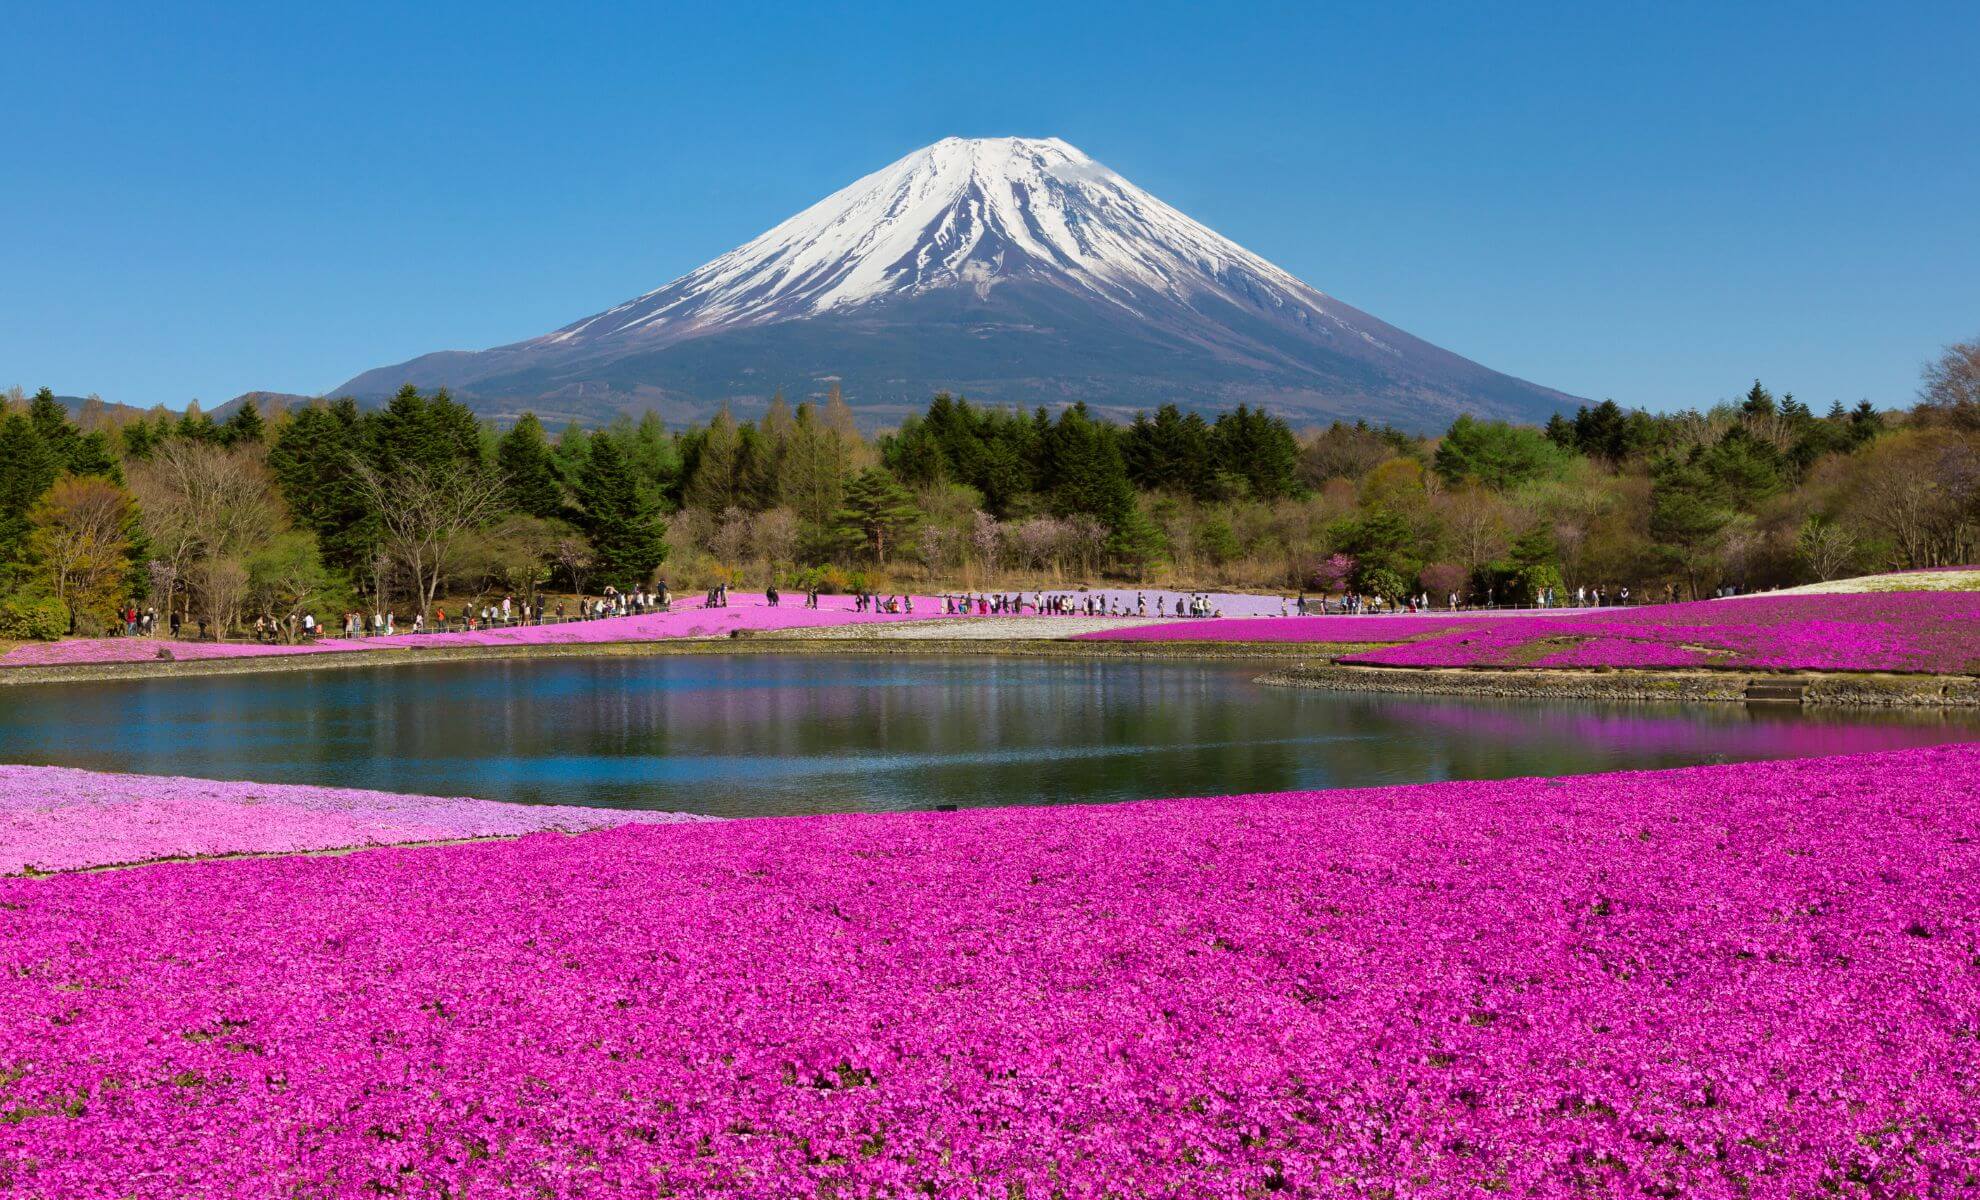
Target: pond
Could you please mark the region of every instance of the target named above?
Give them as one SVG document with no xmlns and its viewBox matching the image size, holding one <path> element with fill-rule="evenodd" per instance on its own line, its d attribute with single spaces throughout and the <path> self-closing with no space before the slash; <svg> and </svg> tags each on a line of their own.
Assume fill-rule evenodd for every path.
<svg viewBox="0 0 1980 1200">
<path fill-rule="evenodd" d="M 675 809 L 728 816 L 1074 802 L 1569 773 L 1874 750 L 1975 738 L 1980 714 L 1565 703 L 1340 694 L 1257 685 L 1261 664 L 1189 660 L 700 655 L 501 661 L 0 688 L 0 761 L 201 777 L 319 784 L 530 802 Z"/>
</svg>

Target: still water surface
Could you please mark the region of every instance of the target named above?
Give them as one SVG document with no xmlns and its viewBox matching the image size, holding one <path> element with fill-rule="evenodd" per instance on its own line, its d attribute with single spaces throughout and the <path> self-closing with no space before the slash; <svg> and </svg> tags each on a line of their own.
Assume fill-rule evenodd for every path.
<svg viewBox="0 0 1980 1200">
<path fill-rule="evenodd" d="M 1974 715 L 1748 709 L 1740 705 L 1652 706 L 1347 695 L 1255 685 L 1260 664 L 1001 658 L 661 657 L 448 664 L 0 688 L 0 761 L 271 782 L 309 783 L 522 801 L 672 809 L 728 815 L 1090 801 L 1566 773 L 1895 748 L 1980 737 Z"/>
</svg>

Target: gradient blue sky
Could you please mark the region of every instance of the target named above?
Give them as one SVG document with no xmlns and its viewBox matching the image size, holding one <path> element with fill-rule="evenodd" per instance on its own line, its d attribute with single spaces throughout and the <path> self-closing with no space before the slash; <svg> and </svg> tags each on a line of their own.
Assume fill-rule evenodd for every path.
<svg viewBox="0 0 1980 1200">
<path fill-rule="evenodd" d="M 537 334 L 665 283 L 885 162 L 946 135 L 1056 135 L 1324 291 L 1484 364 L 1573 393 L 1661 409 L 1711 403 L 1759 376 L 1810 401 L 1908 402 L 1922 360 L 1980 325 L 1980 4 L 1342 5 L 1139 4 L 530 6 L 31 5 L 0 0 L 8 47 L 0 129 L 0 381 L 139 404 L 217 403 L 251 387 L 318 393 L 365 369 L 436 349 L 484 347 Z"/>
</svg>

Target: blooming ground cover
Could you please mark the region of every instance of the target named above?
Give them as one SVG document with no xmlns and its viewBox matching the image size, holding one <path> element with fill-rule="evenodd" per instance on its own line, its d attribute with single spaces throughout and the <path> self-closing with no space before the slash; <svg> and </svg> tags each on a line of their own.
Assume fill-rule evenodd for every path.
<svg viewBox="0 0 1980 1200">
<path fill-rule="evenodd" d="M 1342 662 L 1371 665 L 1431 667 L 1717 668 L 1964 673 L 1980 671 L 1980 594 L 1972 592 L 1909 592 L 1864 594 L 1772 595 L 1580 613 L 1519 613 L 1374 617 L 1325 616 L 1266 621 L 1198 621 L 1081 635 L 1091 639 L 1358 643 L 1392 641 L 1403 643 L 1342 656 Z"/>
<path fill-rule="evenodd" d="M 59 642 L 24 644 L 0 656 L 0 666 L 63 665 L 151 660 L 162 647 L 180 659 L 238 658 L 270 655 L 453 646 L 541 645 L 648 641 L 678 638 L 723 637 L 736 630 L 747 631 L 922 619 L 940 615 L 941 600 L 918 596 L 913 615 L 853 611 L 851 596 L 821 597 L 819 610 L 804 609 L 801 596 L 786 595 L 781 607 L 768 607 L 760 595 L 732 594 L 730 608 L 703 609 L 699 600 L 678 603 L 668 612 L 536 626 L 499 627 L 472 632 L 408 634 L 355 639 L 324 638 L 308 645 L 190 642 L 145 638 L 72 639 Z"/>
<path fill-rule="evenodd" d="M 1647 773 L 1125 805 L 736 821 L 322 858 L 243 859 L 0 883 L 0 1187 L 35 1196 L 1114 1196 L 1946 1196 L 1980 1189 L 1980 746 Z"/>
<path fill-rule="evenodd" d="M 1948 674 L 1980 672 L 1980 595 L 1969 591 L 1799 596 L 1756 596 L 1570 617 L 1530 617 L 1517 622 L 1455 632 L 1435 639 L 1346 656 L 1343 661 L 1378 665 L 1540 667 L 1718 667 L 1805 670 L 1920 672 Z"/>
<path fill-rule="evenodd" d="M 538 806 L 344 789 L 101 773 L 63 768 L 0 765 L 0 876 L 70 870 L 170 858 L 250 853 L 279 853 L 522 834 L 550 830 L 576 832 L 632 822 L 672 822 L 704 819 L 680 814 L 558 806 Z"/>
<path fill-rule="evenodd" d="M 408 634 L 355 639 L 323 638 L 306 645 L 200 642 L 150 638 L 70 639 L 52 643 L 26 643 L 0 652 L 0 667 L 72 665 L 145 661 L 157 658 L 161 649 L 180 661 L 423 647 L 588 644 L 722 637 L 734 631 L 763 631 L 922 620 L 944 616 L 940 597 L 916 596 L 914 613 L 855 612 L 852 596 L 820 596 L 820 609 L 804 609 L 801 595 L 786 594 L 780 607 L 770 608 L 761 593 L 732 593 L 730 607 L 706 610 L 699 599 L 677 602 L 671 611 L 538 626 L 495 627 L 471 632 Z M 1283 602 L 1277 597 L 1220 593 L 1210 596 L 1212 603 L 1230 615 L 1264 615 L 1278 611 Z M 1190 594 L 1156 590 L 1138 592 L 1115 589 L 1088 593 L 1128 609 L 1139 599 L 1172 605 L 1176 598 Z"/>
<path fill-rule="evenodd" d="M 20 643 L 0 656 L 0 667 L 62 665 L 143 661 L 157 658 L 161 649 L 180 660 L 193 660 L 318 653 L 326 649 L 321 643 L 310 645 L 274 645 L 185 641 L 162 638 L 80 638 L 51 642 Z"/>
</svg>

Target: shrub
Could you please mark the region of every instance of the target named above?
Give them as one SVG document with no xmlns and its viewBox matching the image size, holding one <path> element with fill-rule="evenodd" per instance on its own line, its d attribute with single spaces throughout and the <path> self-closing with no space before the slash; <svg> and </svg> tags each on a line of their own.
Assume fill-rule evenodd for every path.
<svg viewBox="0 0 1980 1200">
<path fill-rule="evenodd" d="M 1397 572 L 1383 567 L 1363 569 L 1359 574 L 1359 590 L 1366 594 L 1380 597 L 1393 601 L 1399 601 L 1406 589 L 1403 579 Z"/>
<path fill-rule="evenodd" d="M 42 593 L 27 593 L 0 599 L 0 639 L 21 640 L 57 640 L 68 631 L 69 619 L 65 608 L 55 597 Z"/>
<path fill-rule="evenodd" d="M 1461 591 L 1468 575 L 1463 567 L 1447 562 L 1433 562 L 1423 567 L 1418 576 L 1421 586 L 1432 594 L 1432 603 L 1436 602 L 1449 593 Z"/>
<path fill-rule="evenodd" d="M 1316 563 L 1307 574 L 1305 584 L 1308 589 L 1324 593 L 1344 591 L 1355 574 L 1357 567 L 1355 559 L 1345 554 L 1337 553 Z"/>
<path fill-rule="evenodd" d="M 841 594 L 849 592 L 852 587 L 851 580 L 845 572 L 836 566 L 827 564 L 811 567 L 797 573 L 792 579 L 791 587 L 799 591 L 814 589 L 823 594 Z"/>
</svg>

